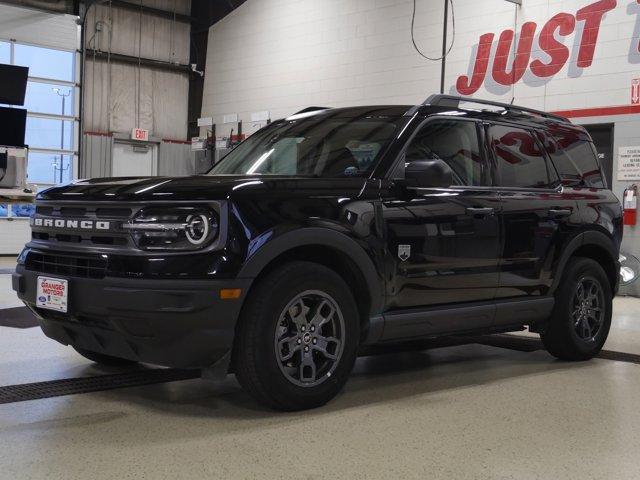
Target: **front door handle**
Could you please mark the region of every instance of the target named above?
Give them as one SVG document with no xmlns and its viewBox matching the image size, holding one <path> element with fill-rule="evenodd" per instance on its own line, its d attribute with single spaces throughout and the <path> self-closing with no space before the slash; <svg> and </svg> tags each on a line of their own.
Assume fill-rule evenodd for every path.
<svg viewBox="0 0 640 480">
<path fill-rule="evenodd" d="M 558 218 L 567 217 L 571 215 L 573 210 L 569 209 L 550 209 L 549 211 L 549 215 L 553 218 Z"/>
<path fill-rule="evenodd" d="M 495 209 L 490 207 L 469 207 L 467 208 L 466 209 L 466 214 L 470 216 L 487 216 L 494 215 L 495 213 Z"/>
</svg>

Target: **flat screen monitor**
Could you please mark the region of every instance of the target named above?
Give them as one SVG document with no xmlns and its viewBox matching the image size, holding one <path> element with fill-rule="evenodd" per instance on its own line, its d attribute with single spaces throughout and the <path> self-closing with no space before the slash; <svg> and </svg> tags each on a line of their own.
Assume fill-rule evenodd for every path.
<svg viewBox="0 0 640 480">
<path fill-rule="evenodd" d="M 17 108 L 0 107 L 0 146 L 25 147 L 26 114 L 26 110 Z"/>
<path fill-rule="evenodd" d="M 27 83 L 28 73 L 29 69 L 25 67 L 2 64 L 0 64 L 0 104 L 17 105 L 24 105 Z"/>
</svg>

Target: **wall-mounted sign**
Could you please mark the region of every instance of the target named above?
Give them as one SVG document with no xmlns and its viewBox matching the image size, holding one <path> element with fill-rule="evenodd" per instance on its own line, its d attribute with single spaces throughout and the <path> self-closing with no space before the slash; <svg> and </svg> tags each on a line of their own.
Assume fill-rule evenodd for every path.
<svg viewBox="0 0 640 480">
<path fill-rule="evenodd" d="M 639 105 L 640 103 L 640 78 L 637 78 L 632 80 L 631 97 L 631 103 L 634 105 Z"/>
<path fill-rule="evenodd" d="M 618 154 L 618 180 L 625 181 L 640 180 L 640 146 L 631 146 L 629 147 L 620 147 Z"/>
<path fill-rule="evenodd" d="M 260 112 L 255 112 L 251 113 L 251 122 L 265 122 L 269 120 L 270 118 L 270 112 L 268 111 L 262 111 Z"/>
<path fill-rule="evenodd" d="M 524 78 L 526 71 L 535 77 L 543 79 L 552 77 L 562 70 L 568 62 L 573 62 L 572 66 L 578 70 L 587 68 L 592 65 L 601 25 L 607 13 L 616 8 L 618 0 L 600 0 L 582 7 L 574 14 L 563 12 L 554 16 L 541 26 L 534 22 L 524 22 L 517 40 L 513 29 L 508 29 L 501 32 L 495 46 L 495 33 L 483 34 L 474 48 L 475 56 L 471 58 L 470 75 L 462 75 L 457 80 L 455 88 L 460 95 L 472 95 L 485 84 L 508 86 L 514 85 Z M 575 42 L 566 42 L 564 38 L 576 33 Z M 491 58 L 493 63 L 490 69 Z"/>
<path fill-rule="evenodd" d="M 135 128 L 132 130 L 132 134 L 131 138 L 134 140 L 141 141 L 145 141 L 145 142 L 149 140 L 149 131 L 144 129 L 139 128 Z"/>
<path fill-rule="evenodd" d="M 191 142 L 192 151 L 206 150 L 206 145 L 207 137 L 192 137 Z"/>
<path fill-rule="evenodd" d="M 223 116 L 223 123 L 227 124 L 230 123 L 237 123 L 238 121 L 238 114 L 228 114 Z"/>
<path fill-rule="evenodd" d="M 201 118 L 198 118 L 197 122 L 197 126 L 200 127 L 204 127 L 211 126 L 213 125 L 213 121 L 212 117 L 205 117 Z"/>
</svg>

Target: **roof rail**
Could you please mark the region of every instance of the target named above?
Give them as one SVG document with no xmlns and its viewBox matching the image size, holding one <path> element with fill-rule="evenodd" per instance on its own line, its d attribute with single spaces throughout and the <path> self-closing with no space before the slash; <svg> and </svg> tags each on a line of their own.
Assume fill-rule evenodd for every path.
<svg viewBox="0 0 640 480">
<path fill-rule="evenodd" d="M 293 114 L 293 115 L 297 115 L 305 113 L 330 109 L 332 107 L 330 107 L 310 106 Z"/>
<path fill-rule="evenodd" d="M 449 107 L 459 109 L 462 102 L 474 103 L 483 105 L 487 105 L 499 107 L 511 112 L 527 113 L 558 121 L 565 123 L 571 123 L 569 119 L 561 116 L 534 109 L 505 103 L 467 97 L 439 94 L 429 96 L 422 105 L 427 105 Z"/>
</svg>

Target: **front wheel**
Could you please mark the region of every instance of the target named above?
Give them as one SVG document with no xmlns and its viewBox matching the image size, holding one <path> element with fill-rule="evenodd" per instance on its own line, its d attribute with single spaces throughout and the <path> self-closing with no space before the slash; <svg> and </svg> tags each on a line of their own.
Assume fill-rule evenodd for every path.
<svg viewBox="0 0 640 480">
<path fill-rule="evenodd" d="M 273 408 L 288 411 L 307 409 L 323 405 L 338 393 L 346 381 L 355 361 L 359 335 L 359 325 L 357 309 L 349 287 L 339 275 L 324 266 L 308 262 L 292 262 L 277 269 L 264 278 L 252 291 L 241 317 L 234 352 L 234 364 L 236 375 L 241 385 L 257 400 Z"/>
<path fill-rule="evenodd" d="M 611 323 L 612 309 L 612 290 L 608 279 L 601 265 L 592 259 L 575 257 L 567 264 L 561 285 L 557 290 L 555 307 L 547 329 L 540 336 L 547 350 L 557 358 L 565 360 L 586 360 L 595 357 L 601 350 L 607 338 Z"/>
</svg>

